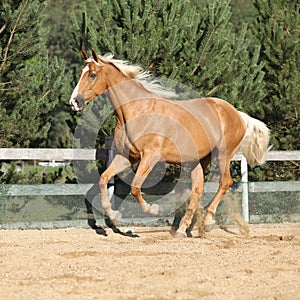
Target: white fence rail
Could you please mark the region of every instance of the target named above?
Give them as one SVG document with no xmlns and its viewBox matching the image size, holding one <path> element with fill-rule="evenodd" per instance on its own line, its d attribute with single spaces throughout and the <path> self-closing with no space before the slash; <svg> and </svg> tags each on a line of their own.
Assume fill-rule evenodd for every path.
<svg viewBox="0 0 300 300">
<path fill-rule="evenodd" d="M 0 160 L 48 160 L 50 161 L 55 160 L 59 161 L 68 160 L 96 160 L 96 149 L 78 149 L 66 148 L 62 149 L 46 148 L 0 148 Z"/>
<path fill-rule="evenodd" d="M 0 148 L 0 160 L 10 161 L 13 160 L 25 160 L 56 161 L 90 160 L 103 159 L 110 161 L 112 158 L 112 149 L 105 150 L 103 149 L 100 150 L 90 149 L 80 149 L 66 148 L 62 149 L 42 148 L 37 149 L 35 148 Z M 300 180 L 299 182 L 275 184 L 269 186 L 264 183 L 260 183 L 242 184 L 242 208 L 245 221 L 249 222 L 249 215 L 248 198 L 249 192 L 261 191 L 270 191 L 270 187 L 274 191 L 285 191 L 289 190 L 300 191 Z M 300 161 L 300 151 L 270 151 L 267 155 L 266 160 L 269 161 Z M 233 161 L 241 161 L 241 165 L 242 183 L 248 183 L 248 168 L 246 160 L 240 153 L 234 156 Z M 113 192 L 110 189 L 110 194 Z"/>
<path fill-rule="evenodd" d="M 59 148 L 0 148 L 0 160 L 60 160 L 96 160 L 96 153 L 100 150 L 92 149 L 85 149 L 63 148 L 57 149 Z M 298 151 L 269 151 L 266 157 L 267 161 L 300 161 L 300 150 Z M 236 154 L 232 160 L 239 161 L 242 159 L 242 154 Z"/>
</svg>

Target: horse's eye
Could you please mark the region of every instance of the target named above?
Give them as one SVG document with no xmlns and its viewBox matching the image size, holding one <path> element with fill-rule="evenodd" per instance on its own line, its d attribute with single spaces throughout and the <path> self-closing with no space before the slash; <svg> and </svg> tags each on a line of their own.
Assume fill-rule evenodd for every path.
<svg viewBox="0 0 300 300">
<path fill-rule="evenodd" d="M 97 77 L 97 74 L 93 72 L 89 74 L 89 78 L 94 79 Z"/>
</svg>

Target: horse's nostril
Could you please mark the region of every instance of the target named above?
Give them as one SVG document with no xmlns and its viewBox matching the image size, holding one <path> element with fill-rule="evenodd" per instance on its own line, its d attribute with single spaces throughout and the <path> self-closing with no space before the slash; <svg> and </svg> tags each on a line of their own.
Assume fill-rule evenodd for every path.
<svg viewBox="0 0 300 300">
<path fill-rule="evenodd" d="M 78 95 L 75 99 L 74 97 L 74 101 L 79 108 L 83 108 L 84 104 L 85 104 L 85 100 L 84 96 L 80 95 Z"/>
</svg>

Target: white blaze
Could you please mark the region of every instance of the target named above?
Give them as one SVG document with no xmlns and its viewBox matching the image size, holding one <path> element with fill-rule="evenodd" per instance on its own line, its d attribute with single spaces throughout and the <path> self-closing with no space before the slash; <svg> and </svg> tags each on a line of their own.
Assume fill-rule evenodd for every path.
<svg viewBox="0 0 300 300">
<path fill-rule="evenodd" d="M 78 94 L 78 91 L 80 83 L 85 73 L 89 71 L 89 66 L 85 66 L 82 71 L 81 77 L 80 78 L 74 90 L 73 91 L 69 101 L 70 105 L 71 105 L 76 109 L 74 110 L 79 110 L 77 102 L 75 100 Z"/>
</svg>

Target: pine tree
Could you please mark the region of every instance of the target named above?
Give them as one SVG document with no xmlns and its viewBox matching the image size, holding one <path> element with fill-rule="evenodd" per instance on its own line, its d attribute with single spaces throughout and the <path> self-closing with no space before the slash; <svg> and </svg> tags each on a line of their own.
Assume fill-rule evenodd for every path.
<svg viewBox="0 0 300 300">
<path fill-rule="evenodd" d="M 28 0 L 18 1 L 9 0 L 1 2 L 0 17 L 0 130 L 0 147 L 42 146 L 47 144 L 47 136 L 51 126 L 52 113 L 61 97 L 66 98 L 64 94 L 68 86 L 64 68 L 64 63 L 55 58 L 49 61 L 46 46 L 46 42 L 49 30 L 42 26 L 42 22 L 45 16 L 46 6 L 46 2 L 37 0 Z M 49 141 L 47 145 L 52 145 Z"/>
<path fill-rule="evenodd" d="M 257 0 L 254 3 L 259 15 L 256 22 L 252 28 L 252 31 L 257 40 L 261 44 L 260 57 L 260 61 L 264 63 L 265 80 L 267 92 L 264 103 L 265 117 L 266 122 L 270 125 L 275 139 L 272 142 L 276 148 L 284 150 L 300 149 L 300 124 L 299 120 L 300 112 L 300 106 L 299 104 L 300 94 L 300 21 L 299 17 L 300 11 L 300 1 L 272 0 L 263 1 Z"/>
<path fill-rule="evenodd" d="M 247 26 L 243 25 L 240 32 L 235 33 L 230 22 L 231 14 L 229 0 L 205 0 L 201 2 L 188 0 L 168 0 L 160 1 L 126 0 L 122 1 L 108 0 L 100 5 L 95 1 L 88 2 L 88 6 L 83 6 L 82 21 L 74 16 L 74 23 L 77 30 L 75 35 L 74 49 L 88 48 L 95 47 L 100 53 L 113 52 L 117 58 L 124 59 L 140 64 L 160 77 L 165 77 L 186 85 L 195 90 L 202 96 L 214 96 L 223 98 L 240 108 L 249 112 L 262 113 L 260 101 L 265 95 L 263 78 L 262 63 L 258 61 L 259 46 L 251 46 L 246 36 Z M 91 16 L 90 11 L 94 12 Z"/>
</svg>

